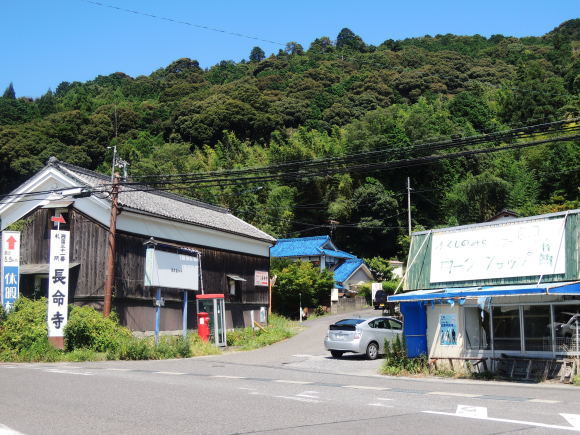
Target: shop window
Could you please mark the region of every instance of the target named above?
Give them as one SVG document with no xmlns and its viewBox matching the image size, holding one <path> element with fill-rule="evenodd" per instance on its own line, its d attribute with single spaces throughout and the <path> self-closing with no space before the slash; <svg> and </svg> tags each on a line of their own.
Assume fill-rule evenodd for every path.
<svg viewBox="0 0 580 435">
<path fill-rule="evenodd" d="M 554 305 L 554 324 L 553 326 L 555 335 L 557 352 L 563 354 L 580 352 L 580 305 Z"/>
<path fill-rule="evenodd" d="M 490 318 L 489 310 L 484 310 L 479 307 L 465 307 L 465 336 L 467 348 L 475 350 L 487 350 L 491 349 Z"/>
<path fill-rule="evenodd" d="M 539 351 L 552 352 L 552 348 L 550 305 L 540 305 L 536 306 L 523 306 L 524 326 L 525 351 Z"/>
<path fill-rule="evenodd" d="M 520 319 L 519 306 L 498 306 L 493 308 L 493 320 L 494 346 L 495 350 L 517 351 L 521 351 L 521 340 Z"/>
</svg>

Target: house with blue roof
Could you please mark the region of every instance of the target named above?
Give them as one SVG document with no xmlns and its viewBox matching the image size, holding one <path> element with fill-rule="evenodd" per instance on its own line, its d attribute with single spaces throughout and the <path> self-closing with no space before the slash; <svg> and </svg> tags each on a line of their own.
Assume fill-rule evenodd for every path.
<svg viewBox="0 0 580 435">
<path fill-rule="evenodd" d="M 270 256 L 276 258 L 289 258 L 298 261 L 308 261 L 320 267 L 320 271 L 328 269 L 333 271 L 335 282 L 335 289 L 338 289 L 338 293 L 345 293 L 353 290 L 360 284 L 373 281 L 373 277 L 371 272 L 362 260 L 351 254 L 340 250 L 336 247 L 328 235 L 324 236 L 319 236 L 285 239 L 279 239 L 276 244 L 270 250 Z"/>
</svg>

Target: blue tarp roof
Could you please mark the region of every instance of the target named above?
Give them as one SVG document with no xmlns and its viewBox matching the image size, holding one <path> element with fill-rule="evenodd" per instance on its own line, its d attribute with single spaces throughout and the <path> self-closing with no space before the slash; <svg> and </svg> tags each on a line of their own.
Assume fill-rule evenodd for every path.
<svg viewBox="0 0 580 435">
<path fill-rule="evenodd" d="M 275 245 L 270 250 L 270 257 L 313 256 L 321 255 L 323 246 L 330 241 L 329 236 L 315 236 L 313 237 L 307 237 L 287 239 L 279 239 Z"/>
<path fill-rule="evenodd" d="M 334 278 L 337 283 L 342 283 L 352 275 L 360 265 L 364 263 L 363 259 L 353 258 L 346 261 L 334 270 Z"/>
<path fill-rule="evenodd" d="M 471 287 L 463 288 L 451 288 L 431 290 L 421 290 L 393 295 L 388 297 L 388 302 L 402 302 L 421 301 L 444 300 L 486 297 L 507 296 L 538 295 L 548 295 L 552 294 L 565 295 L 580 295 L 580 281 L 576 282 L 535 284 L 523 285 L 497 286 Z"/>
<path fill-rule="evenodd" d="M 321 249 L 322 253 L 327 256 L 338 257 L 336 258 L 353 259 L 357 257 L 344 251 L 327 249 Z"/>
</svg>

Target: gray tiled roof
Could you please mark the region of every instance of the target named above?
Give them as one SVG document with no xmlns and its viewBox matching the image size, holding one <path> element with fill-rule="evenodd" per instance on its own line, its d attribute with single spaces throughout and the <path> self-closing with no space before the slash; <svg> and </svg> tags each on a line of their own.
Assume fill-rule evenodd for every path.
<svg viewBox="0 0 580 435">
<path fill-rule="evenodd" d="M 203 227 L 210 228 L 273 243 L 277 239 L 238 218 L 225 209 L 170 193 L 156 190 L 144 191 L 140 189 L 154 189 L 147 186 L 133 186 L 129 187 L 125 186 L 121 188 L 119 195 L 119 203 L 123 207 L 165 218 Z M 110 186 L 111 178 L 101 174 L 51 158 L 48 164 L 58 169 L 64 174 L 73 178 L 83 185 L 93 188 L 101 186 Z"/>
</svg>

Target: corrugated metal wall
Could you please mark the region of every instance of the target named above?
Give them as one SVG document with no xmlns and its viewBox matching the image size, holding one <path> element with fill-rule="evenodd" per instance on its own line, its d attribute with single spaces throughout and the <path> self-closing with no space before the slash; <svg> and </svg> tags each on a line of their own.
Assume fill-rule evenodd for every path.
<svg viewBox="0 0 580 435">
<path fill-rule="evenodd" d="M 538 275 L 523 277 L 517 277 L 445 283 L 430 283 L 431 263 L 432 232 L 422 232 L 413 235 L 407 265 L 409 266 L 414 258 L 413 264 L 408 270 L 404 290 L 433 289 L 447 287 L 464 287 L 490 285 L 531 284 L 538 282 Z M 567 216 L 565 231 L 566 274 L 543 276 L 542 282 L 556 282 L 580 280 L 580 215 L 577 211 Z M 562 218 L 562 214 L 550 217 L 550 219 Z M 538 216 L 538 219 L 545 219 L 545 216 Z M 509 223 L 509 221 L 503 221 L 500 223 Z"/>
</svg>

